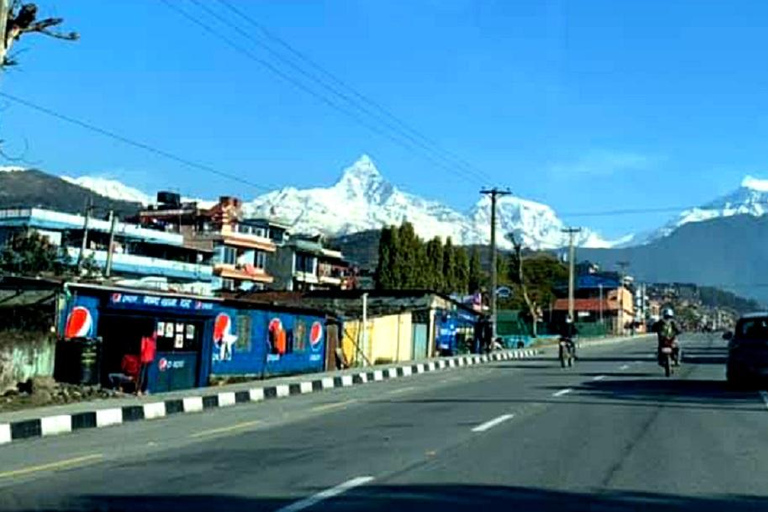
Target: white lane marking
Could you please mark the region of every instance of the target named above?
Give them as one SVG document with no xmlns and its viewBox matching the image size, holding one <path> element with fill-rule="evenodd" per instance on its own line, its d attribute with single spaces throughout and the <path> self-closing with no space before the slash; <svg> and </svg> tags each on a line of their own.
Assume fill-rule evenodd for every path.
<svg viewBox="0 0 768 512">
<path fill-rule="evenodd" d="M 514 417 L 514 414 L 506 414 L 501 416 L 500 416 L 477 426 L 472 429 L 472 432 L 483 432 L 497 425 Z"/>
<path fill-rule="evenodd" d="M 624 365 L 623 365 L 618 369 L 623 370 L 627 370 L 629 367 L 630 366 L 626 364 Z"/>
<path fill-rule="evenodd" d="M 367 484 L 375 478 L 371 476 L 361 476 L 347 481 L 332 488 L 327 489 L 280 509 L 276 512 L 297 512 L 311 507 L 321 502 L 342 494 L 354 488 Z"/>
<path fill-rule="evenodd" d="M 599 376 L 596 376 L 591 380 L 598 381 L 605 379 L 605 375 L 597 375 Z"/>
<path fill-rule="evenodd" d="M 767 408 L 768 406 L 768 392 L 764 391 L 759 391 L 760 394 L 763 400 L 766 405 Z"/>
<path fill-rule="evenodd" d="M 568 394 L 572 391 L 572 388 L 566 388 L 553 393 L 553 395 L 551 396 L 558 397 Z"/>
</svg>

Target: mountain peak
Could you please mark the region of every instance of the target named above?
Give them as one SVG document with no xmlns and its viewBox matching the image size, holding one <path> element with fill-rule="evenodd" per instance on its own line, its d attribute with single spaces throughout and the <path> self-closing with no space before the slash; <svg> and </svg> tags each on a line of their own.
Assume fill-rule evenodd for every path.
<svg viewBox="0 0 768 512">
<path fill-rule="evenodd" d="M 383 181 L 383 177 L 373 161 L 367 154 L 363 154 L 350 166 L 345 169 L 339 182 L 352 181 L 364 182 L 377 181 Z"/>
<path fill-rule="evenodd" d="M 374 203 L 379 204 L 385 201 L 395 192 L 395 188 L 388 182 L 384 178 L 375 165 L 372 159 L 368 155 L 364 154 L 354 163 L 345 169 L 340 179 L 333 188 L 340 191 L 344 194 L 346 200 L 362 200 Z"/>
<path fill-rule="evenodd" d="M 750 189 L 755 191 L 762 192 L 768 192 L 768 180 L 756 178 L 750 175 L 748 175 L 742 180 L 741 187 Z"/>
</svg>

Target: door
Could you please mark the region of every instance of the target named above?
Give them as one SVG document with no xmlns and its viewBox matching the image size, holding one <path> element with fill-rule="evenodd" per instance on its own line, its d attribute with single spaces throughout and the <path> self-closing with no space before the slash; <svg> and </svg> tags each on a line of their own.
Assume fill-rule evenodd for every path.
<svg viewBox="0 0 768 512">
<path fill-rule="evenodd" d="M 339 345 L 339 323 L 328 321 L 326 325 L 326 354 L 325 367 L 326 371 L 329 371 L 337 369 L 336 358 L 336 350 Z"/>
<path fill-rule="evenodd" d="M 413 359 L 420 359 L 428 357 L 428 352 L 427 354 L 428 347 L 427 324 L 421 324 L 416 323 L 412 324 L 413 354 Z"/>
</svg>

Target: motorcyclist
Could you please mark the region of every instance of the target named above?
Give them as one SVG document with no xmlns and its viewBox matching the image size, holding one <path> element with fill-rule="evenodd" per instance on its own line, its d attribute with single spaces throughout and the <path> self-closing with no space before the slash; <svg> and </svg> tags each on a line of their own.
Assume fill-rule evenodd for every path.
<svg viewBox="0 0 768 512">
<path fill-rule="evenodd" d="M 679 356 L 679 346 L 676 341 L 677 337 L 682 331 L 677 323 L 674 319 L 674 313 L 671 308 L 667 308 L 663 311 L 662 318 L 653 326 L 653 331 L 657 333 L 658 340 L 657 351 L 657 357 L 661 365 L 661 350 L 663 346 L 671 346 L 673 351 L 672 354 L 673 363 L 676 367 L 680 365 Z"/>
</svg>

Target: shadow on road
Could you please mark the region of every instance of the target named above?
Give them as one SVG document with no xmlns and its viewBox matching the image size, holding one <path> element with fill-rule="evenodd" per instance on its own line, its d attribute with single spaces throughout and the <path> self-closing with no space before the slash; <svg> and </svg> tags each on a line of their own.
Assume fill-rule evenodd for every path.
<svg viewBox="0 0 768 512">
<path fill-rule="evenodd" d="M 319 503 L 308 510 L 360 511 L 364 510 L 397 511 L 498 511 L 519 510 L 529 512 L 546 511 L 569 512 L 586 510 L 620 512 L 651 510 L 655 512 L 673 512 L 693 510 L 699 512 L 734 512 L 764 510 L 768 509 L 768 498 L 734 495 L 720 495 L 689 497 L 657 493 L 625 492 L 609 492 L 589 493 L 506 486 L 471 485 L 446 483 L 439 485 L 374 485 L 362 487 L 330 500 Z M 239 512 L 275 511 L 297 501 L 280 496 L 257 498 L 250 498 L 231 495 L 189 494 L 139 495 L 130 496 L 85 496 L 58 506 L 45 506 L 34 509 L 48 512 L 109 511 L 164 512 L 178 510 L 189 512 L 218 511 Z M 311 494 L 319 490 L 307 490 Z"/>
</svg>

